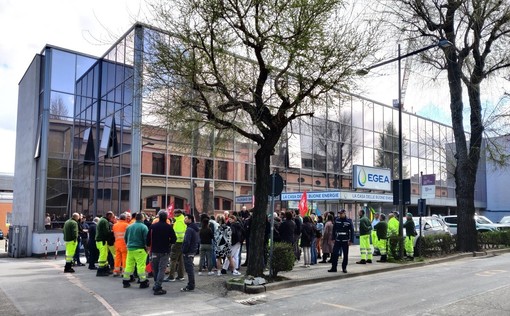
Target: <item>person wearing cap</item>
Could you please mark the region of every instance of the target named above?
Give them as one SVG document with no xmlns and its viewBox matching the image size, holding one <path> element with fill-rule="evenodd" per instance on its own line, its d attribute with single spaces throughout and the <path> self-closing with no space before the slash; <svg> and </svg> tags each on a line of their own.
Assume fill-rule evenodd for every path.
<svg viewBox="0 0 510 316">
<path fill-rule="evenodd" d="M 175 223 L 173 224 L 173 228 L 176 235 L 176 242 L 172 245 L 170 255 L 170 271 L 168 276 L 165 280 L 165 282 L 171 282 L 175 281 L 175 273 L 177 269 L 177 278 L 180 282 L 184 280 L 184 263 L 182 250 L 182 246 L 187 226 L 184 221 L 185 218 L 182 210 L 178 209 L 174 211 L 174 217 Z"/>
<path fill-rule="evenodd" d="M 360 239 L 360 246 L 361 260 L 356 262 L 356 264 L 361 264 L 372 263 L 372 252 L 370 242 L 370 238 L 372 227 L 369 219 L 365 215 L 365 210 L 361 208 L 358 212 L 360 219 L 359 225 Z"/>
<path fill-rule="evenodd" d="M 412 217 L 412 213 L 407 213 L 406 216 L 406 221 L 403 226 L 405 230 L 406 234 L 405 243 L 405 247 L 406 255 L 408 260 L 414 260 L 414 241 L 415 237 L 417 234 L 415 227 L 415 223 Z"/>
<path fill-rule="evenodd" d="M 374 242 L 374 246 L 376 243 L 380 252 L 381 256 L 380 260 L 377 260 L 377 262 L 387 262 L 387 236 L 388 226 L 385 220 L 386 218 L 385 214 L 380 214 L 379 217 L 379 221 L 374 227 L 374 229 L 376 233 L 376 238 Z"/>
<path fill-rule="evenodd" d="M 339 215 L 336 219 L 333 226 L 333 232 L 332 237 L 335 241 L 331 260 L 332 264 L 331 269 L 327 272 L 337 272 L 338 259 L 339 255 L 339 250 L 342 249 L 343 256 L 342 267 L 342 272 L 347 273 L 348 255 L 349 250 L 349 246 L 353 243 L 354 239 L 354 231 L 353 224 L 351 219 L 347 218 L 346 212 L 343 208 L 339 213 Z"/>
</svg>

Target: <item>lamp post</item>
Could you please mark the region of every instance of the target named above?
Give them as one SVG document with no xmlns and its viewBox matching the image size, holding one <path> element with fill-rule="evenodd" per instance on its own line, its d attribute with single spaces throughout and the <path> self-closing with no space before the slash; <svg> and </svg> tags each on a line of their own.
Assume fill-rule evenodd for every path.
<svg viewBox="0 0 510 316">
<path fill-rule="evenodd" d="M 401 259 L 403 256 L 403 215 L 404 208 L 403 185 L 403 146 L 402 123 L 402 105 L 401 98 L 402 100 L 401 89 L 401 60 L 408 57 L 415 55 L 433 48 L 438 47 L 445 49 L 452 46 L 452 43 L 445 39 L 438 40 L 438 42 L 422 48 L 403 55 L 401 55 L 401 47 L 398 43 L 398 53 L 397 57 L 373 65 L 367 68 L 362 69 L 357 72 L 360 75 L 364 75 L 368 74 L 369 70 L 397 61 L 398 63 L 398 119 L 399 123 L 398 130 L 398 177 L 399 175 L 398 184 L 398 202 L 399 224 L 399 255 Z"/>
</svg>

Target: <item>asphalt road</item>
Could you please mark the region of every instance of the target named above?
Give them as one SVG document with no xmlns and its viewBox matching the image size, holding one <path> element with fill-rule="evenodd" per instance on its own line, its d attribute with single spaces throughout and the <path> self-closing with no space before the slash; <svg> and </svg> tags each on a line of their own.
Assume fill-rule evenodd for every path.
<svg viewBox="0 0 510 316">
<path fill-rule="evenodd" d="M 259 297 L 266 302 L 252 306 L 251 314 L 266 315 L 427 315 L 510 315 L 510 253 L 501 256 L 472 258 L 434 265 L 336 281 L 290 289 L 275 291 L 264 297 Z"/>
<path fill-rule="evenodd" d="M 214 291 L 208 291 L 204 283 L 205 278 L 217 278 L 215 282 L 209 282 L 209 287 L 217 287 L 224 277 L 197 276 L 198 290 L 192 293 L 181 293 L 178 289 L 184 285 L 180 282 L 166 283 L 167 295 L 154 297 L 149 289 L 123 288 L 118 278 L 98 278 L 90 271 L 80 267 L 77 274 L 62 274 L 63 260 L 25 258 L 21 259 L 0 258 L 0 315 L 145 315 L 149 316 L 172 315 L 461 315 L 510 315 L 510 253 L 499 256 L 463 259 L 452 262 L 352 278 L 318 284 L 279 290 L 252 296 L 236 292 L 220 295 Z"/>
</svg>

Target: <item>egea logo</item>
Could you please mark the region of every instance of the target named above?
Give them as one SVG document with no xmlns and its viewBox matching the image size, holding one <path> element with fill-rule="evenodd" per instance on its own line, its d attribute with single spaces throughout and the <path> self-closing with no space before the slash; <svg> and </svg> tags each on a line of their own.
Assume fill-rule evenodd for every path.
<svg viewBox="0 0 510 316">
<path fill-rule="evenodd" d="M 367 179 L 367 176 L 365 170 L 362 168 L 359 169 L 357 180 L 359 185 L 359 186 L 364 187 L 366 183 Z"/>
<path fill-rule="evenodd" d="M 360 187 L 364 187 L 365 186 L 367 182 L 376 183 L 389 183 L 389 177 L 384 175 L 378 174 L 369 173 L 367 174 L 364 169 L 365 168 L 360 168 L 358 174 L 357 180 Z"/>
</svg>

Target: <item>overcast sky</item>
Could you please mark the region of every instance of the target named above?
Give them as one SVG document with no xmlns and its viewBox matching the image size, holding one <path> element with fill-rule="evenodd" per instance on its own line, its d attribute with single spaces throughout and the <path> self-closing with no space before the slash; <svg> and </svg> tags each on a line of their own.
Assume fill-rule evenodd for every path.
<svg viewBox="0 0 510 316">
<path fill-rule="evenodd" d="M 146 21 L 144 0 L 89 0 L 85 1 L 71 0 L 0 0 L 0 28 L 2 32 L 0 44 L 0 147 L 2 151 L 0 158 L 0 172 L 14 173 L 18 84 L 27 68 L 36 54 L 41 52 L 44 45 L 49 44 L 97 56 L 101 56 L 119 36 L 123 34 L 137 20 Z M 449 124 L 448 94 L 446 81 L 433 85 L 423 80 L 418 73 L 412 71 L 406 97 L 406 110 Z M 364 90 L 362 94 L 389 105 L 397 95 L 396 72 L 396 65 L 391 65 L 379 72 L 379 76 L 363 84 Z"/>
<path fill-rule="evenodd" d="M 0 147 L 2 151 L 0 158 L 0 172 L 14 173 L 15 147 L 15 137 L 17 110 L 18 84 L 35 55 L 40 53 L 46 43 L 98 56 L 102 55 L 111 45 L 115 37 L 123 34 L 137 20 L 143 18 L 140 0 L 89 0 L 85 1 L 71 0 L 52 0 L 48 1 L 32 0 L 0 0 L 0 28 L 2 32 L 0 43 Z"/>
</svg>

